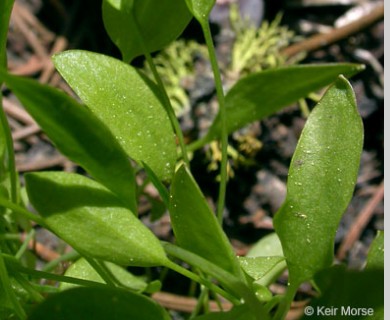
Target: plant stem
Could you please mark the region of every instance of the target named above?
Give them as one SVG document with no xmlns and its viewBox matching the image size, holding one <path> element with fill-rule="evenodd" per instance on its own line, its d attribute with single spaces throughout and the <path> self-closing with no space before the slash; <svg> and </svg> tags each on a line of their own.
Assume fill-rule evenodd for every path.
<svg viewBox="0 0 390 320">
<path fill-rule="evenodd" d="M 202 285 L 201 292 L 198 298 L 197 303 L 189 318 L 189 319 L 193 319 L 194 318 L 198 315 L 204 305 L 206 309 L 208 309 L 207 308 L 208 296 L 209 292 L 208 288 Z M 205 312 L 208 313 L 208 310 Z"/>
<path fill-rule="evenodd" d="M 45 223 L 43 219 L 39 216 L 32 213 L 20 206 L 2 197 L 0 197 L 0 206 L 2 206 L 9 209 L 14 211 L 20 214 L 28 219 L 33 221 L 45 227 Z"/>
<path fill-rule="evenodd" d="M 162 95 L 164 105 L 166 110 L 172 126 L 177 137 L 183 160 L 189 168 L 189 160 L 186 148 L 184 141 L 184 137 L 179 123 L 169 98 L 162 80 L 153 61 L 152 57 L 149 51 L 146 46 L 139 28 L 136 18 L 132 11 L 132 19 L 134 22 L 135 32 L 137 39 L 141 45 L 143 53 L 151 70 Z"/>
<path fill-rule="evenodd" d="M 8 159 L 8 169 L 10 176 L 11 200 L 14 204 L 18 203 L 18 180 L 15 162 L 13 143 L 12 137 L 9 125 L 2 105 L 2 95 L 0 95 L 0 122 L 3 133 L 5 139 L 6 149 Z"/>
<path fill-rule="evenodd" d="M 298 287 L 297 285 L 292 285 L 291 283 L 291 285 L 287 287 L 287 289 L 286 293 L 282 299 L 276 312 L 273 318 L 275 320 L 284 319 L 288 311 L 293 300 Z"/>
<path fill-rule="evenodd" d="M 15 255 L 15 258 L 19 260 L 27 249 L 28 247 L 28 245 L 31 240 L 35 235 L 35 229 L 31 229 L 31 230 L 27 235 L 25 239 L 20 247 L 18 251 Z"/>
<path fill-rule="evenodd" d="M 223 297 L 235 304 L 239 304 L 239 301 L 233 296 L 219 287 L 215 285 L 209 281 L 186 269 L 175 263 L 171 261 L 168 262 L 166 266 L 172 270 L 177 272 L 190 279 L 197 282 L 214 291 Z"/>
<path fill-rule="evenodd" d="M 1 254 L 0 261 L 0 270 L 1 268 L 1 261 L 5 261 L 10 267 L 13 271 L 17 271 L 25 274 L 30 276 L 34 278 L 52 280 L 56 281 L 61 282 L 69 283 L 77 285 L 90 287 L 95 286 L 105 287 L 108 285 L 93 281 L 87 280 L 66 276 L 59 275 L 37 270 L 24 267 L 18 263 L 18 261 L 12 256 Z"/>
<path fill-rule="evenodd" d="M 179 123 L 167 93 L 164 85 L 150 54 L 147 50 L 145 56 L 147 60 L 149 67 L 150 67 L 156 82 L 162 93 L 164 102 L 168 115 L 177 137 L 181 151 L 182 156 L 185 163 L 189 168 L 189 160 L 186 148 L 184 141 L 184 137 Z"/>
<path fill-rule="evenodd" d="M 107 285 L 112 287 L 116 287 L 114 281 L 103 265 L 103 263 L 99 261 L 95 261 L 95 259 L 84 256 L 84 257 L 90 265 L 99 275 Z"/>
<path fill-rule="evenodd" d="M 71 261 L 75 260 L 80 257 L 80 255 L 79 253 L 75 251 L 71 251 L 71 252 L 65 254 L 47 263 L 42 269 L 42 271 L 48 272 L 52 270 L 60 263 L 64 261 Z"/>
<path fill-rule="evenodd" d="M 213 71 L 215 84 L 219 106 L 219 111 L 221 119 L 221 149 L 222 157 L 221 162 L 220 179 L 219 194 L 217 208 L 217 217 L 221 225 L 222 224 L 223 218 L 223 211 L 225 203 L 226 190 L 227 178 L 227 166 L 228 154 L 227 156 L 228 141 L 227 122 L 226 113 L 225 100 L 222 81 L 215 49 L 208 21 L 203 21 L 205 22 L 200 22 L 205 39 L 208 49 L 211 66 Z"/>
<path fill-rule="evenodd" d="M 25 319 L 26 315 L 15 294 L 11 284 L 9 280 L 9 278 L 3 255 L 0 250 L 0 282 L 2 286 L 2 290 L 5 291 L 6 295 L 8 295 L 8 297 L 13 305 L 15 313 L 19 319 Z"/>
</svg>

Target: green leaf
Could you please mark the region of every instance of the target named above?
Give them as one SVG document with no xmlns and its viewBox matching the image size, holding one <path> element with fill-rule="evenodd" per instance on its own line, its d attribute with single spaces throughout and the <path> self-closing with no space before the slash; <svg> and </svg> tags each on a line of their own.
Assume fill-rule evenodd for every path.
<svg viewBox="0 0 390 320">
<path fill-rule="evenodd" d="M 144 77 L 134 68 L 116 59 L 103 55 L 85 51 L 75 50 L 58 54 L 53 57 L 56 68 L 82 100 L 98 118 L 103 121 L 112 132 L 128 155 L 134 159 L 140 164 L 144 162 L 149 165 L 159 178 L 168 180 L 172 178 L 176 156 L 176 148 L 173 131 L 167 114 L 160 100 L 157 87 L 149 80 Z"/>
<path fill-rule="evenodd" d="M 199 255 L 234 275 L 243 279 L 243 275 L 238 261 L 233 251 L 229 241 L 222 229 L 193 177 L 184 164 L 182 165 L 175 174 L 171 187 L 171 199 L 169 209 L 173 229 L 178 245 L 190 251 Z"/>
<path fill-rule="evenodd" d="M 14 2 L 14 0 L 1 0 L 0 3 L 0 69 L 6 69 L 7 67 L 6 45 L 7 41 L 7 36 L 9 28 L 9 23 L 10 17 Z M 0 78 L 0 83 L 2 82 Z"/>
<path fill-rule="evenodd" d="M 171 0 L 161 0 L 157 1 L 151 0 L 103 0 L 103 19 L 105 27 L 110 37 L 120 50 L 123 56 L 123 60 L 127 62 L 132 60 L 136 57 L 143 54 L 143 44 L 150 53 L 161 49 L 177 38 L 183 31 L 191 19 L 191 15 L 183 1 Z M 139 38 L 142 37 L 142 43 Z"/>
<path fill-rule="evenodd" d="M 312 65 L 298 65 L 278 68 L 255 73 L 241 79 L 230 89 L 225 98 L 227 118 L 227 124 L 228 132 L 230 133 L 256 120 L 260 120 L 305 97 L 309 94 L 326 86 L 335 81 L 339 74 L 343 74 L 350 77 L 363 69 L 363 65 L 351 64 L 336 64 L 316 65 Z M 220 117 L 218 114 L 205 139 L 208 142 L 218 137 L 220 133 Z"/>
<path fill-rule="evenodd" d="M 283 251 L 282 246 L 280 240 L 278 236 L 275 232 L 272 233 L 263 237 L 257 242 L 252 246 L 246 255 L 246 257 L 258 257 L 283 256 Z"/>
<path fill-rule="evenodd" d="M 215 4 L 216 0 L 186 0 L 187 5 L 189 9 L 196 19 L 201 23 L 206 23 L 208 22 L 208 18 L 211 11 Z"/>
<path fill-rule="evenodd" d="M 197 268 L 207 275 L 215 279 L 222 284 L 222 286 L 235 296 L 243 299 L 250 309 L 252 313 L 258 315 L 259 318 L 266 320 L 270 319 L 263 305 L 259 303 L 259 301 L 252 289 L 248 287 L 247 283 L 242 280 L 238 277 L 233 275 L 214 263 L 190 251 L 167 242 L 162 242 L 164 249 L 168 254 L 185 262 Z"/>
<path fill-rule="evenodd" d="M 366 269 L 384 268 L 384 232 L 382 231 L 378 231 L 377 235 L 373 242 L 372 242 L 367 256 L 367 260 Z"/>
<path fill-rule="evenodd" d="M 139 277 L 135 276 L 125 269 L 115 264 L 109 262 L 105 262 L 106 266 L 118 282 L 130 289 L 141 292 L 147 288 L 148 284 Z M 86 280 L 102 283 L 106 283 L 97 272 L 91 266 L 85 258 L 80 258 L 69 267 L 65 272 L 65 276 Z M 71 288 L 77 287 L 77 285 L 72 284 L 64 282 L 60 284 L 60 290 L 67 290 Z"/>
<path fill-rule="evenodd" d="M 101 320 L 105 320 L 109 319 L 116 320 L 128 319 L 145 320 L 168 320 L 171 319 L 164 309 L 151 299 L 145 296 L 116 288 L 107 287 L 107 288 L 81 288 L 70 289 L 48 297 L 45 301 L 36 307 L 29 316 L 27 320 L 50 320 L 54 319 L 69 320 L 84 320 L 88 319 Z"/>
<path fill-rule="evenodd" d="M 144 226 L 129 210 L 123 207 L 121 202 L 108 190 L 96 182 L 81 175 L 59 172 L 43 172 L 39 173 L 30 173 L 25 176 L 29 198 L 34 208 L 40 213 L 48 227 L 62 239 L 68 243 L 77 251 L 83 255 L 116 263 L 120 265 L 145 266 L 157 266 L 164 265 L 167 261 L 165 253 L 158 240 L 149 229 Z"/>
<path fill-rule="evenodd" d="M 357 111 L 355 99 L 352 88 L 346 79 L 340 76 L 333 86 L 328 90 L 310 115 L 301 135 L 295 152 L 291 161 L 287 186 L 287 197 L 281 208 L 274 217 L 274 227 L 281 241 L 289 270 L 290 283 L 296 286 L 303 281 L 310 279 L 318 271 L 331 265 L 333 261 L 334 249 L 334 237 L 343 213 L 346 209 L 352 196 L 357 177 L 363 140 L 363 131 L 361 119 Z"/>
<path fill-rule="evenodd" d="M 303 317 L 306 319 L 312 319 L 325 318 L 325 316 L 320 317 L 326 308 L 333 312 L 333 318 L 338 319 L 361 319 L 384 320 L 384 269 L 359 271 L 347 270 L 342 266 L 335 266 L 322 271 L 315 276 L 315 281 L 321 292 L 320 297 L 312 301 L 311 305 L 314 309 L 314 315 Z M 364 313 L 372 312 L 372 315 L 364 315 Z M 360 307 L 360 317 L 357 313 Z"/>
<path fill-rule="evenodd" d="M 279 275 L 285 269 L 286 265 L 284 257 L 271 256 L 267 257 L 239 257 L 240 264 L 244 271 L 258 284 L 262 285 L 267 286 L 273 282 L 278 274 Z"/>
<path fill-rule="evenodd" d="M 63 154 L 83 167 L 95 178 L 116 194 L 136 214 L 135 181 L 133 169 L 126 154 L 107 127 L 86 108 L 75 101 L 62 92 L 29 79 L 4 74 L 5 82 L 13 91 L 28 111 Z"/>
</svg>

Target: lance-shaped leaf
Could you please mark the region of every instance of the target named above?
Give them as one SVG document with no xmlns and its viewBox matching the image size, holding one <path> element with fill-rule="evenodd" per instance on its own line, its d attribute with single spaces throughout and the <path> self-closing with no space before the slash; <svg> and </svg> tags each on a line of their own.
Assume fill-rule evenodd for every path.
<svg viewBox="0 0 390 320">
<path fill-rule="evenodd" d="M 126 154 L 108 128 L 86 108 L 64 93 L 60 91 L 32 80 L 4 74 L 4 79 L 8 87 L 10 87 L 28 111 L 63 154 L 83 167 L 95 178 L 120 197 L 123 202 L 136 214 L 135 185 L 135 179 L 133 169 Z"/>
<path fill-rule="evenodd" d="M 233 251 L 229 241 L 222 229 L 193 177 L 183 164 L 175 174 L 171 187 L 171 199 L 169 209 L 173 229 L 178 245 L 212 262 L 227 271 L 243 279 L 243 274 L 238 261 Z"/>
<path fill-rule="evenodd" d="M 363 136 L 362 122 L 357 110 L 353 91 L 349 83 L 344 77 L 340 76 L 333 86 L 328 90 L 312 112 L 303 130 L 291 162 L 287 186 L 287 196 L 285 202 L 274 218 L 275 229 L 281 241 L 289 270 L 290 283 L 295 286 L 302 282 L 311 278 L 318 271 L 331 265 L 333 261 L 334 239 L 340 220 L 350 201 L 356 182 L 362 148 Z"/>
<path fill-rule="evenodd" d="M 330 84 L 335 81 L 339 74 L 343 74 L 347 76 L 351 76 L 362 70 L 364 66 L 355 64 L 338 64 L 316 65 L 298 65 L 263 71 L 250 75 L 239 80 L 230 90 L 226 96 L 226 111 L 228 132 L 230 133 L 254 121 L 259 120 L 276 112 L 313 92 L 322 88 Z M 204 141 L 210 141 L 218 137 L 220 133 L 220 117 L 218 114 Z"/>
<path fill-rule="evenodd" d="M 147 266 L 157 266 L 164 265 L 167 261 L 165 253 L 158 240 L 149 229 L 144 226 L 128 209 L 123 207 L 121 202 L 108 190 L 98 183 L 81 175 L 59 172 L 42 172 L 26 174 L 26 187 L 31 203 L 44 219 L 47 226 L 62 239 L 71 245 L 75 250 L 84 255 L 95 258 L 110 261 L 120 265 Z"/>
<path fill-rule="evenodd" d="M 144 54 L 143 49 L 143 44 L 150 53 L 161 49 L 179 36 L 190 21 L 191 15 L 184 1 L 170 0 L 161 0 L 157 1 L 153 0 L 103 0 L 103 19 L 105 27 L 110 37 L 120 50 L 124 61 L 128 62 L 140 55 Z M 140 38 L 142 36 L 142 43 Z"/>
<path fill-rule="evenodd" d="M 144 162 L 149 165 L 160 179 L 170 180 L 172 176 L 176 159 L 176 149 L 173 130 L 167 114 L 159 97 L 158 90 L 154 84 L 143 76 L 134 68 L 116 59 L 104 55 L 83 51 L 75 50 L 58 54 L 54 58 L 54 62 L 59 72 L 88 107 L 99 118 L 108 126 L 128 155 L 141 164 Z"/>
<path fill-rule="evenodd" d="M 100 287 L 81 287 L 67 290 L 49 297 L 42 303 L 33 310 L 28 319 L 31 320 L 50 320 L 54 319 L 69 320 L 81 320 L 90 319 L 99 320 L 116 319 L 159 320 L 167 320 L 171 319 L 167 312 L 153 300 L 143 295 L 116 288 L 108 287 L 104 288 Z"/>
</svg>

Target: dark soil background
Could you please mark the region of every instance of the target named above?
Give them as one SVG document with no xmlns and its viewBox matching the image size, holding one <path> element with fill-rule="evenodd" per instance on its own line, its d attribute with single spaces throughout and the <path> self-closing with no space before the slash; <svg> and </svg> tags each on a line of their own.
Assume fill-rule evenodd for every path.
<svg viewBox="0 0 390 320">
<path fill-rule="evenodd" d="M 383 186 L 384 170 L 384 90 L 383 86 L 384 46 L 384 25 L 382 17 L 336 42 L 310 51 L 300 63 L 351 62 L 366 64 L 366 70 L 351 79 L 357 98 L 359 110 L 363 119 L 365 132 L 364 148 L 359 176 L 354 196 L 343 218 L 336 237 L 335 250 L 337 259 L 354 268 L 362 268 L 370 244 L 378 230 L 384 230 Z M 297 105 L 292 105 L 281 112 L 249 127 L 245 131 L 262 143 L 262 147 L 252 155 L 250 164 L 233 163 L 234 177 L 229 180 L 224 226 L 238 254 L 243 255 L 257 240 L 273 231 L 272 218 L 284 199 L 289 162 L 306 119 Z M 11 22 L 8 46 L 9 67 L 12 72 L 34 78 L 72 93 L 54 70 L 49 58 L 52 53 L 74 48 L 94 51 L 120 58 L 120 54 L 107 35 L 102 22 L 100 0 L 17 0 Z M 364 20 L 372 8 L 383 5 L 383 1 L 291 0 L 238 0 L 242 14 L 249 14 L 253 22 L 258 25 L 263 21 L 272 21 L 278 13 L 283 12 L 282 24 L 287 26 L 303 39 L 307 39 L 330 28 L 343 16 L 347 17 L 347 23 Z M 54 149 L 50 142 L 9 92 L 3 89 L 6 98 L 4 104 L 13 132 L 18 168 L 23 179 L 23 172 L 39 170 L 61 170 L 83 172 L 80 168 L 63 157 Z M 199 102 L 193 111 L 180 118 L 189 143 L 204 131 L 204 124 L 212 118 L 215 105 L 215 94 L 208 64 L 204 64 L 197 68 L 195 84 L 187 93 Z M 218 191 L 217 172 L 208 170 L 210 159 L 209 150 L 204 149 L 193 153 L 192 169 L 196 179 L 213 205 Z M 219 1 L 212 15 L 212 29 L 218 52 L 222 60 L 228 60 L 230 40 L 223 36 L 229 27 L 226 11 L 228 1 Z M 152 223 L 150 217 L 151 207 L 142 201 L 139 208 L 144 220 L 161 239 L 173 240 L 167 214 Z M 37 240 L 42 247 L 35 253 L 44 261 L 50 261 L 60 250 L 67 250 L 51 235 L 41 230 Z M 186 296 L 190 283 L 174 274 L 168 273 L 167 286 L 162 289 Z M 201 31 L 196 22 L 192 21 L 180 38 L 204 43 Z M 143 61 L 141 57 L 132 64 L 142 67 Z M 231 145 L 238 148 L 237 140 L 231 138 Z M 198 115 L 200 119 L 193 119 L 191 115 Z M 315 105 L 309 102 L 309 110 Z"/>
</svg>

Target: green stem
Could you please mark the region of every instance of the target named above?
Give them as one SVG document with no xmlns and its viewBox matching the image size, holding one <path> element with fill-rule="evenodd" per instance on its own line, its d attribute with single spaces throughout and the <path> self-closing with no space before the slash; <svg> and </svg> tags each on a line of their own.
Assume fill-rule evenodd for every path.
<svg viewBox="0 0 390 320">
<path fill-rule="evenodd" d="M 213 139 L 209 139 L 207 134 L 201 138 L 191 143 L 187 146 L 187 151 L 189 152 L 193 152 L 201 148 L 207 144 L 211 140 L 215 140 Z"/>
<path fill-rule="evenodd" d="M 2 206 L 11 210 L 15 211 L 15 212 L 20 214 L 28 219 L 33 221 L 45 227 L 45 223 L 43 219 L 39 216 L 32 213 L 20 206 L 2 197 L 0 197 L 0 206 Z"/>
<path fill-rule="evenodd" d="M 75 251 L 71 251 L 71 252 L 65 254 L 47 263 L 41 270 L 47 272 L 52 270 L 60 263 L 64 261 L 73 261 L 80 257 L 80 255 L 79 253 Z"/>
<path fill-rule="evenodd" d="M 37 270 L 33 269 L 27 268 L 21 265 L 13 256 L 2 254 L 0 258 L 0 265 L 3 258 L 5 262 L 13 272 L 17 271 L 25 274 L 33 278 L 44 279 L 73 284 L 77 285 L 90 287 L 95 286 L 106 287 L 107 285 L 102 283 L 86 280 L 81 279 L 72 277 L 59 275 Z"/>
<path fill-rule="evenodd" d="M 189 251 L 167 242 L 161 242 L 162 245 L 167 254 L 186 262 L 198 268 L 206 274 L 214 278 L 221 283 L 223 287 L 227 289 L 230 293 L 234 293 L 235 299 L 234 301 L 230 300 L 236 305 L 241 304 L 243 299 L 251 309 L 253 314 L 256 315 L 255 319 L 266 320 L 270 318 L 267 312 L 261 303 L 254 294 L 252 289 L 250 288 L 238 278 L 218 266 L 199 256 Z M 200 282 L 201 284 L 205 284 L 210 290 L 214 290 L 204 283 Z M 238 299 L 242 300 L 240 303 Z"/>
<path fill-rule="evenodd" d="M 28 245 L 31 240 L 35 235 L 35 231 L 36 230 L 32 229 L 31 230 L 27 235 L 27 236 L 23 242 L 17 253 L 15 254 L 15 258 L 19 260 L 27 249 L 28 247 Z"/>
<path fill-rule="evenodd" d="M 17 233 L 8 233 L 4 234 L 0 234 L 0 241 L 20 241 L 20 235 Z"/>
<path fill-rule="evenodd" d="M 220 181 L 219 194 L 217 208 L 217 217 L 221 225 L 222 224 L 223 218 L 223 211 L 225 203 L 226 192 L 227 178 L 227 166 L 228 156 L 227 152 L 228 146 L 228 139 L 227 122 L 226 113 L 225 100 L 222 81 L 215 49 L 208 21 L 203 21 L 205 22 L 200 22 L 206 42 L 208 49 L 210 61 L 212 67 L 219 106 L 219 111 L 221 119 L 221 149 L 222 157 L 221 162 Z"/>
<path fill-rule="evenodd" d="M 103 265 L 103 263 L 99 261 L 95 261 L 95 259 L 87 257 L 84 256 L 84 257 L 90 265 L 99 275 L 106 283 L 108 285 L 112 287 L 116 287 L 114 280 L 112 279 L 110 274 L 107 271 Z"/>
<path fill-rule="evenodd" d="M 177 272 L 190 279 L 197 282 L 214 291 L 223 297 L 235 304 L 239 304 L 239 301 L 233 296 L 219 287 L 207 280 L 190 271 L 171 261 L 168 262 L 166 266 L 172 270 Z"/>
<path fill-rule="evenodd" d="M 13 276 L 24 289 L 28 292 L 29 296 L 34 302 L 39 303 L 43 301 L 45 299 L 44 298 L 36 289 L 25 277 L 18 273 L 13 274 Z"/>
<path fill-rule="evenodd" d="M 0 122 L 3 133 L 5 140 L 8 164 L 8 168 L 10 177 L 11 201 L 16 204 L 19 201 L 18 196 L 18 179 L 15 162 L 15 158 L 12 137 L 9 125 L 2 105 L 2 97 L 0 94 Z"/>
<path fill-rule="evenodd" d="M 199 314 L 203 306 L 204 307 L 206 308 L 205 313 L 207 313 L 209 312 L 208 307 L 208 300 L 209 290 L 207 287 L 203 286 L 202 285 L 201 292 L 198 298 L 197 303 L 189 318 L 189 319 L 193 319 L 194 318 Z"/>
<path fill-rule="evenodd" d="M 142 51 L 152 72 L 156 82 L 162 94 L 163 102 L 165 107 L 172 126 L 176 135 L 178 139 L 179 145 L 184 162 L 189 168 L 189 160 L 184 139 L 183 133 L 171 103 L 162 80 L 153 61 L 152 57 L 149 51 L 146 46 L 141 33 L 135 16 L 134 16 L 132 11 L 132 20 L 134 21 L 134 25 L 137 39 L 141 45 Z"/>
<path fill-rule="evenodd" d="M 0 282 L 2 289 L 6 294 L 10 300 L 13 305 L 15 313 L 19 319 L 25 319 L 26 315 L 16 296 L 11 284 L 7 270 L 4 257 L 0 250 Z"/>
<path fill-rule="evenodd" d="M 299 285 L 288 285 L 286 293 L 282 299 L 276 312 L 273 318 L 274 320 L 285 319 L 285 317 L 289 310 L 292 302 L 294 298 Z"/>
<path fill-rule="evenodd" d="M 148 64 L 150 68 L 163 96 L 163 100 L 166 107 L 167 113 L 175 132 L 178 139 L 179 145 L 181 150 L 181 154 L 186 165 L 189 167 L 189 160 L 186 148 L 184 141 L 184 137 L 179 123 L 167 93 L 164 85 L 150 54 L 147 50 L 145 56 L 147 60 Z"/>
</svg>

